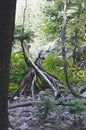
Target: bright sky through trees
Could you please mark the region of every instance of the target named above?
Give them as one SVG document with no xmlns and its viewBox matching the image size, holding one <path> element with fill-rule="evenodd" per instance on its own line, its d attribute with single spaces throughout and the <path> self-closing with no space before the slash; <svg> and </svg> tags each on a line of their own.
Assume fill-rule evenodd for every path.
<svg viewBox="0 0 86 130">
<path fill-rule="evenodd" d="M 42 26 L 43 22 L 43 17 L 42 6 L 43 8 L 46 4 L 46 0 L 27 0 L 27 6 L 26 15 L 25 23 L 26 27 L 24 27 L 28 29 L 28 28 L 32 30 L 33 32 L 34 30 L 35 38 L 35 42 L 37 43 L 41 43 L 41 40 L 42 42 L 44 38 L 45 39 L 43 35 L 43 32 L 41 32 L 40 26 Z M 21 25 L 22 23 L 23 13 L 25 5 L 25 2 L 26 0 L 18 0 L 17 2 L 16 17 L 16 24 L 19 25 L 19 24 Z"/>
</svg>

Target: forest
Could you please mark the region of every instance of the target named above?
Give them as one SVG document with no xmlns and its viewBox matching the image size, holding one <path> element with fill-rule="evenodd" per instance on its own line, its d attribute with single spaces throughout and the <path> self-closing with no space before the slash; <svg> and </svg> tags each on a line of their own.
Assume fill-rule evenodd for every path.
<svg viewBox="0 0 86 130">
<path fill-rule="evenodd" d="M 9 58 L 10 64 L 10 70 L 8 65 L 8 71 L 0 72 L 3 73 L 3 72 L 7 74 L 9 79 L 9 83 L 5 80 L 9 86 L 8 90 L 8 94 L 6 93 L 7 89 L 0 88 L 0 96 L 1 94 L 0 101 L 7 94 L 5 98 L 2 102 L 3 106 L 0 109 L 4 107 L 4 104 L 8 103 L 8 106 L 6 106 L 7 111 L 4 112 L 0 111 L 1 116 L 0 121 L 5 123 L 0 124 L 0 129 L 3 130 L 37 130 L 86 130 L 86 1 L 84 0 L 17 0 L 16 4 L 14 23 L 9 25 L 14 26 L 15 21 L 15 27 L 13 33 L 13 40 L 8 42 L 12 43 L 12 52 L 10 49 L 10 60 Z M 7 31 L 11 33 L 9 33 L 8 37 L 12 37 L 11 35 L 12 27 Z M 3 120 L 2 118 L 5 113 L 6 112 L 6 121 L 4 116 Z M 2 80 L 3 75 L 0 75 L 0 79 Z M 3 84 L 5 83 L 0 84 L 0 86 L 7 86 Z M 1 65 L 2 59 L 0 62 L 0 67 Z M 5 57 L 8 55 L 7 53 Z M 2 124 L 5 126 L 4 128 Z M 3 104 L 4 101 L 6 102 Z"/>
</svg>

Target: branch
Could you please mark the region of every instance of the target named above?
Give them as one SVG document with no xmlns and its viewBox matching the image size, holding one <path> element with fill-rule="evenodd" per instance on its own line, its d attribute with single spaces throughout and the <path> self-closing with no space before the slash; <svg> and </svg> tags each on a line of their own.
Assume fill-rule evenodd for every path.
<svg viewBox="0 0 86 130">
<path fill-rule="evenodd" d="M 27 101 L 29 102 L 17 103 L 19 104 L 10 105 L 9 104 L 8 109 L 11 109 L 21 107 L 26 107 L 36 103 L 41 103 L 41 101 Z"/>
<path fill-rule="evenodd" d="M 55 97 L 58 95 L 57 89 L 55 88 L 53 84 L 42 71 L 42 70 L 39 69 L 31 59 L 30 57 L 27 57 L 23 44 L 22 42 L 22 48 L 24 57 L 27 64 L 29 67 L 29 65 L 33 67 L 38 74 L 42 77 L 49 86 L 49 87 L 53 89 Z"/>
<path fill-rule="evenodd" d="M 19 103 L 11 105 L 8 106 L 8 109 L 12 109 L 20 107 L 25 107 L 35 104 L 39 104 L 37 103 L 42 104 L 43 104 L 43 101 L 29 101 L 27 102 Z M 69 104 L 61 102 L 57 103 L 57 102 L 54 104 L 58 105 L 69 106 Z"/>
</svg>

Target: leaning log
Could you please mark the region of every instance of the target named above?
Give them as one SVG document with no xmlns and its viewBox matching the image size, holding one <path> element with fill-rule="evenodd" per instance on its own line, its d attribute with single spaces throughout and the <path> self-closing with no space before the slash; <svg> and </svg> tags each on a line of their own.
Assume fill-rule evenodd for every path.
<svg viewBox="0 0 86 130">
<path fill-rule="evenodd" d="M 33 99 L 35 99 L 34 94 L 34 88 L 38 87 L 36 85 L 38 84 L 37 77 L 38 77 L 45 82 L 46 85 L 53 90 L 54 94 L 55 99 L 56 98 L 59 98 L 61 96 L 60 91 L 61 87 L 62 89 L 62 84 L 58 78 L 59 77 L 56 77 L 49 73 L 45 71 L 42 67 L 41 65 L 41 67 L 38 65 L 37 64 L 38 59 L 40 59 L 40 56 L 34 63 L 33 60 L 29 57 L 27 56 L 24 48 L 23 42 L 21 42 L 22 49 L 23 53 L 26 63 L 27 64 L 29 69 L 22 82 L 19 88 L 15 91 L 9 95 L 9 99 L 12 100 L 14 100 L 12 99 L 16 96 L 20 96 L 20 95 L 28 92 L 31 91 Z"/>
<path fill-rule="evenodd" d="M 35 70 L 44 80 L 49 86 L 49 88 L 50 86 L 53 90 L 56 97 L 58 93 L 57 90 L 51 82 L 47 77 L 35 64 L 31 59 L 32 58 L 28 57 L 27 62 L 31 64 L 31 65 Z"/>
<path fill-rule="evenodd" d="M 47 78 L 46 74 L 44 74 L 42 70 L 40 70 L 36 64 L 32 61 L 30 57 L 27 56 L 25 51 L 23 43 L 21 43 L 21 45 L 23 52 L 24 57 L 26 62 L 28 66 L 31 65 L 35 70 L 37 74 L 43 78 L 46 83 L 47 85 L 48 83 L 48 85 L 54 92 L 54 96 L 57 97 L 58 93 L 59 95 L 58 90 L 54 85 L 49 79 L 49 75 Z M 47 75 L 48 75 L 48 74 L 47 73 Z"/>
</svg>

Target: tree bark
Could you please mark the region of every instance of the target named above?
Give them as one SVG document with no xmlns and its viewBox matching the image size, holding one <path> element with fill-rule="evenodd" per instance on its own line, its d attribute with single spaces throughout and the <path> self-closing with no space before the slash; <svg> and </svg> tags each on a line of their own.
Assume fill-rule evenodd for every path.
<svg viewBox="0 0 86 130">
<path fill-rule="evenodd" d="M 12 46 L 13 34 L 14 28 L 15 18 L 15 14 L 16 0 L 0 0 L 0 130 L 7 130 L 8 126 L 8 94 L 9 78 L 9 69 L 10 59 Z"/>
</svg>

